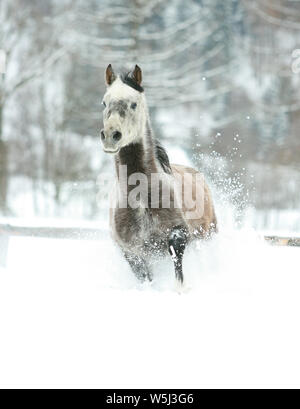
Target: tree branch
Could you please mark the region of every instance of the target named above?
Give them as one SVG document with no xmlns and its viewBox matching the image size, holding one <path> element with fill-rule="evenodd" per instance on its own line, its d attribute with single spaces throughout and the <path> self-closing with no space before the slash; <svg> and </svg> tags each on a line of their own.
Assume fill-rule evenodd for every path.
<svg viewBox="0 0 300 409">
<path fill-rule="evenodd" d="M 61 58 L 66 54 L 66 50 L 64 47 L 59 49 L 46 60 L 40 64 L 42 66 L 35 70 L 30 73 L 26 74 L 17 82 L 13 85 L 10 89 L 6 90 L 4 94 L 6 99 L 10 98 L 17 90 L 29 82 L 33 79 L 38 77 L 40 76 L 52 66 Z"/>
</svg>

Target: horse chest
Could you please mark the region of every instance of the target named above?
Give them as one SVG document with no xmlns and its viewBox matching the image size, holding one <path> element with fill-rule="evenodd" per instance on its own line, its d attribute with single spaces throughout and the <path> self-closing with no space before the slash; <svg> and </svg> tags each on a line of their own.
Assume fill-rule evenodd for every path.
<svg viewBox="0 0 300 409">
<path fill-rule="evenodd" d="M 122 247 L 137 252 L 146 252 L 159 251 L 163 248 L 165 248 L 165 232 L 161 230 L 158 218 L 152 215 L 148 209 L 139 208 L 137 209 L 129 209 L 117 209 L 114 215 L 114 228 L 117 240 Z"/>
</svg>

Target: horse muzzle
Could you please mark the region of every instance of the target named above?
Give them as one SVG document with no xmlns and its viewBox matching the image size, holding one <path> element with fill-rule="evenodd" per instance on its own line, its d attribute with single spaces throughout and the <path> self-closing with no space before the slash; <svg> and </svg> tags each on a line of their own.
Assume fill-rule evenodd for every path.
<svg viewBox="0 0 300 409">
<path fill-rule="evenodd" d="M 119 131 L 115 131 L 108 133 L 103 130 L 102 129 L 100 134 L 104 152 L 109 153 L 115 154 L 119 152 L 120 148 L 120 143 L 119 143 L 122 138 L 122 133 Z"/>
</svg>

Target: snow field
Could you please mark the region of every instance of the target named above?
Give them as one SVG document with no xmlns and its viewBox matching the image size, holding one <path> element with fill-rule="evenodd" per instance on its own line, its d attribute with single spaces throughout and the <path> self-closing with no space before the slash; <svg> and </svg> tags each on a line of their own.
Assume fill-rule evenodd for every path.
<svg viewBox="0 0 300 409">
<path fill-rule="evenodd" d="M 176 291 L 171 261 L 166 260 L 157 262 L 153 284 L 139 285 L 109 238 L 101 242 L 20 238 L 12 238 L 10 242 L 7 268 L 0 269 L 0 385 L 28 387 L 207 387 L 282 387 L 300 386 L 299 273 L 300 249 L 272 247 L 263 242 L 253 231 L 226 231 L 210 242 L 195 246 L 187 251 L 184 262 L 186 281 L 186 291 L 180 294 Z"/>
</svg>

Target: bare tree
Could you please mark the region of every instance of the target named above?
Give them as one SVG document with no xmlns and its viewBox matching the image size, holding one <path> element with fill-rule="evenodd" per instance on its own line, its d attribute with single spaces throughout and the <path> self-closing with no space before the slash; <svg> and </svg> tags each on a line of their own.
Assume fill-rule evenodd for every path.
<svg viewBox="0 0 300 409">
<path fill-rule="evenodd" d="M 0 79 L 0 179 L 0 211 L 5 213 L 8 211 L 7 200 L 8 183 L 9 179 L 8 168 L 8 150 L 6 138 L 3 133 L 5 116 L 5 109 L 11 98 L 21 89 L 34 80 L 39 77 L 62 57 L 67 52 L 63 47 L 57 48 L 53 47 L 53 42 L 50 41 L 48 47 L 44 45 L 42 51 L 36 54 L 27 49 L 29 57 L 26 61 L 26 66 L 24 70 L 20 65 L 18 72 L 10 76 L 11 67 L 15 62 L 16 54 L 20 54 L 20 50 L 23 38 L 26 37 L 26 30 L 35 22 L 37 26 L 44 23 L 42 16 L 39 18 L 33 18 L 34 13 L 38 14 L 37 5 L 26 4 L 21 0 L 2 0 L 0 4 L 0 48 L 5 56 L 5 71 Z M 57 28 L 56 36 L 59 32 L 59 28 Z M 50 24 L 54 24 L 53 20 Z"/>
</svg>

